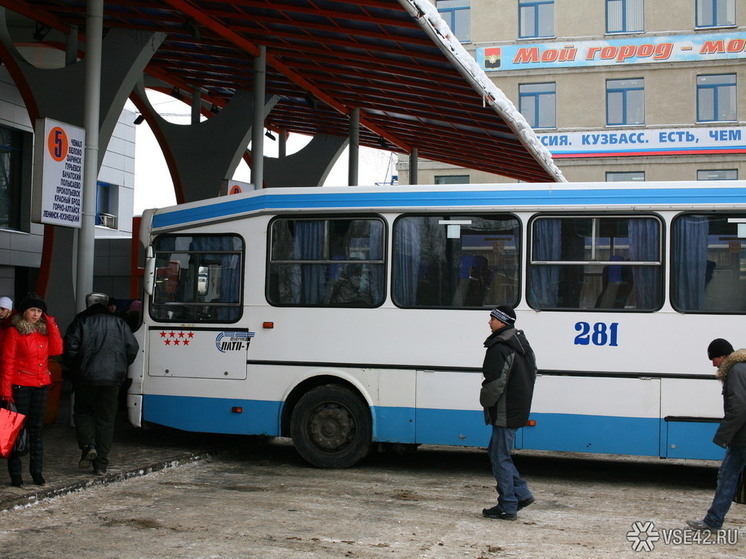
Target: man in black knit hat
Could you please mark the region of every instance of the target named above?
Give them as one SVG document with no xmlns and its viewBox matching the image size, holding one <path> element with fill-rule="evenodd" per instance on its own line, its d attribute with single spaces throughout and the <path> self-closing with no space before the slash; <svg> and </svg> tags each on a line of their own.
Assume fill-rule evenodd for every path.
<svg viewBox="0 0 746 559">
<path fill-rule="evenodd" d="M 486 351 L 483 367 L 484 378 L 480 394 L 480 402 L 484 409 L 485 423 L 492 426 L 492 434 L 488 448 L 493 474 L 496 480 L 498 496 L 497 505 L 482 511 L 484 517 L 503 520 L 516 520 L 517 511 L 533 503 L 534 497 L 513 463 L 511 453 L 517 429 L 526 425 L 529 415 L 537 370 L 534 353 L 523 331 L 515 329 L 516 314 L 511 306 L 499 306 L 491 311 L 489 323 L 492 333 L 484 343 Z"/>
</svg>

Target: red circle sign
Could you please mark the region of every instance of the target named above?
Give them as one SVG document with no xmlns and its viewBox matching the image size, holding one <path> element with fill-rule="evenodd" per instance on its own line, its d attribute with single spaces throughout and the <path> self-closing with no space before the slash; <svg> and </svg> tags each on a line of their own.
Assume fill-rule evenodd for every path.
<svg viewBox="0 0 746 559">
<path fill-rule="evenodd" d="M 64 160 L 68 156 L 69 140 L 65 130 L 60 127 L 54 127 L 50 132 L 47 141 L 47 147 L 50 155 L 54 160 L 59 162 Z"/>
<path fill-rule="evenodd" d="M 229 194 L 238 194 L 242 192 L 242 189 L 240 185 L 237 185 L 235 184 L 230 187 Z"/>
</svg>

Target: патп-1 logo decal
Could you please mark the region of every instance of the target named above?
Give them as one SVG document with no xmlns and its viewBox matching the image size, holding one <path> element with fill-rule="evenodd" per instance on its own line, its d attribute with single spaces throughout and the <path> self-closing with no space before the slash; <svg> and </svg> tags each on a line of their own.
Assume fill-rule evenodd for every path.
<svg viewBox="0 0 746 559">
<path fill-rule="evenodd" d="M 236 331 L 225 331 L 219 333 L 216 338 L 215 343 L 217 348 L 220 352 L 237 351 L 247 350 L 251 340 L 254 336 L 256 332 Z"/>
</svg>

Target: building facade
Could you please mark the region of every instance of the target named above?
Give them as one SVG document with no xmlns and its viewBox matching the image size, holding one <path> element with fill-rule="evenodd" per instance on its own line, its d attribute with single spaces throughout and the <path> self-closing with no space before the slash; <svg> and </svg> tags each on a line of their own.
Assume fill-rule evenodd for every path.
<svg viewBox="0 0 746 559">
<path fill-rule="evenodd" d="M 448 0 L 435 2 L 442 16 L 478 63 L 512 101 L 536 131 L 569 181 L 577 182 L 746 179 L 746 5 L 735 0 L 571 0 Z M 418 165 L 418 183 L 470 183 L 513 182 L 513 179 L 421 160 Z M 409 182 L 408 160 L 401 156 L 398 166 L 400 183 Z"/>
<path fill-rule="evenodd" d="M 44 225 L 32 222 L 32 182 L 34 159 L 34 130 L 21 96 L 4 66 L 0 66 L 0 295 L 8 295 L 15 299 L 21 297 L 29 290 L 34 288 L 41 263 L 44 231 Z M 119 119 L 104 157 L 97 182 L 96 208 L 96 232 L 97 246 L 104 244 L 107 248 L 95 257 L 95 288 L 122 296 L 128 293 L 130 264 L 128 255 L 112 252 L 109 246 L 118 238 L 126 246 L 132 235 L 132 222 L 134 202 L 135 142 L 135 114 L 125 110 Z"/>
</svg>

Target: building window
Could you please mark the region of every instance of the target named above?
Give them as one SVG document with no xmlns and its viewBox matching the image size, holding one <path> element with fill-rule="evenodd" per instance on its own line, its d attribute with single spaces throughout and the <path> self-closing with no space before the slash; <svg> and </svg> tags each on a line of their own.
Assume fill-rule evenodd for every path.
<svg viewBox="0 0 746 559">
<path fill-rule="evenodd" d="M 607 88 L 606 92 L 607 104 L 607 125 L 621 125 L 644 124 L 644 82 L 643 78 L 633 79 L 607 80 Z"/>
<path fill-rule="evenodd" d="M 537 128 L 552 128 L 556 127 L 556 83 L 524 84 L 519 85 L 519 101 L 520 111 L 532 127 Z"/>
<path fill-rule="evenodd" d="M 588 309 L 605 310 L 657 310 L 662 303 L 661 222 L 654 216 L 570 216 L 566 217 L 539 217 L 531 223 L 530 264 L 528 268 L 527 301 L 532 308 L 543 310 L 561 309 L 566 310 Z"/>
<path fill-rule="evenodd" d="M 22 154 L 23 132 L 0 126 L 0 229 L 18 229 L 20 225 L 20 194 L 22 190 Z"/>
<path fill-rule="evenodd" d="M 436 3 L 437 9 L 441 16 L 455 34 L 460 42 L 470 42 L 470 0 L 438 0 Z"/>
<path fill-rule="evenodd" d="M 438 185 L 455 184 L 469 184 L 470 180 L 469 175 L 434 175 L 434 184 Z"/>
<path fill-rule="evenodd" d="M 527 38 L 554 37 L 554 0 L 519 0 L 519 38 Z"/>
<path fill-rule="evenodd" d="M 722 74 L 720 75 L 702 75 L 697 77 L 697 122 L 736 121 L 736 74 Z"/>
<path fill-rule="evenodd" d="M 516 217 L 509 215 L 442 214 L 444 215 L 404 216 L 395 221 L 393 230 L 392 275 L 392 297 L 396 305 L 403 307 L 489 309 L 501 304 L 516 305 L 519 299 L 521 282 L 520 269 L 521 252 L 520 223 Z"/>
<path fill-rule="evenodd" d="M 741 229 L 745 214 L 682 214 L 672 222 L 671 281 L 671 301 L 675 309 L 685 312 L 743 313 L 746 309 L 746 276 L 743 272 L 746 267 L 746 240 Z"/>
<path fill-rule="evenodd" d="M 722 170 L 697 170 L 697 180 L 701 181 L 714 180 L 738 180 L 738 169 L 724 169 Z"/>
<path fill-rule="evenodd" d="M 736 24 L 735 9 L 735 0 L 697 0 L 696 5 L 696 27 L 734 26 Z"/>
<path fill-rule="evenodd" d="M 644 32 L 643 0 L 606 0 L 606 33 L 640 32 Z"/>
<path fill-rule="evenodd" d="M 98 181 L 97 183 L 96 206 L 96 211 L 95 224 L 114 229 L 118 228 L 117 220 L 118 198 L 118 190 L 116 185 Z"/>
<path fill-rule="evenodd" d="M 630 171 L 628 172 L 606 172 L 606 182 L 624 182 L 637 181 L 641 182 L 645 180 L 645 175 L 644 171 Z"/>
</svg>

